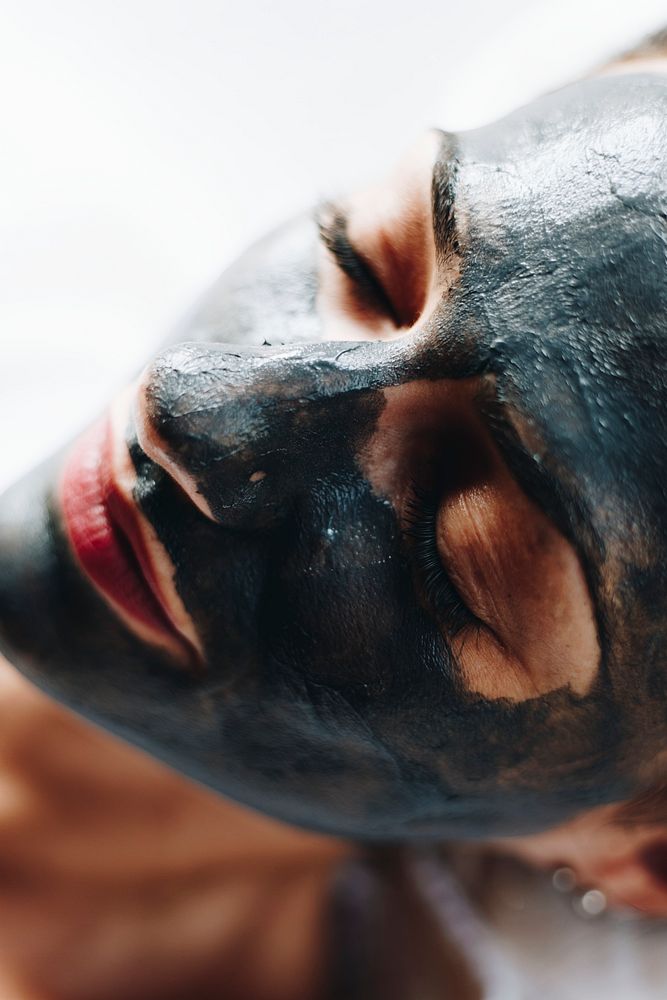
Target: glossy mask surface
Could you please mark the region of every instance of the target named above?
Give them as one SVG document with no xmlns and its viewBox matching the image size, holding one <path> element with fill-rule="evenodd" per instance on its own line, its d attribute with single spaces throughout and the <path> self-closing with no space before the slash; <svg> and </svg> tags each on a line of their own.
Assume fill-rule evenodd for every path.
<svg viewBox="0 0 667 1000">
<path fill-rule="evenodd" d="M 579 810 L 627 796 L 650 777 L 665 743 L 667 391 L 664 360 L 667 329 L 667 80 L 657 74 L 586 81 L 549 96 L 491 127 L 435 140 L 424 198 L 433 212 L 429 247 L 400 250 L 401 238 L 422 239 L 415 218 L 402 223 L 399 197 L 386 233 L 363 224 L 353 198 L 346 221 L 325 224 L 328 253 L 362 230 L 370 241 L 357 260 L 338 251 L 338 270 L 362 292 L 341 342 L 319 296 L 322 252 L 312 218 L 298 221 L 253 249 L 220 280 L 180 338 L 148 367 L 132 399 L 115 410 L 127 437 L 123 476 L 144 531 L 169 573 L 168 606 L 183 625 L 183 648 L 168 652 L 119 613 L 75 558 L 62 515 L 64 452 L 9 491 L 0 502 L 0 630 L 2 649 L 22 671 L 56 697 L 218 790 L 293 822 L 359 837 L 482 836 L 544 828 Z M 397 281 L 415 259 L 428 270 L 417 304 Z M 403 336 L 378 340 L 391 330 L 384 309 Z"/>
</svg>

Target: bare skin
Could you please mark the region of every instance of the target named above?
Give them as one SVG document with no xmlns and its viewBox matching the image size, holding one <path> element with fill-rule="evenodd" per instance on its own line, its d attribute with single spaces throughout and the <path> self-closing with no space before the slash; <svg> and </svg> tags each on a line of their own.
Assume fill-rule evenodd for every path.
<svg viewBox="0 0 667 1000">
<path fill-rule="evenodd" d="M 321 993 L 327 962 L 327 920 L 331 881 L 341 862 L 355 852 L 350 846 L 291 829 L 228 802 L 196 786 L 151 759 L 70 714 L 28 685 L 4 660 L 0 662 L 0 872 L 0 995 L 15 1000 L 181 1000 L 184 995 L 235 1000 L 306 1000 Z"/>
<path fill-rule="evenodd" d="M 556 829 L 528 838 L 512 838 L 493 845 L 504 853 L 517 857 L 536 867 L 551 870 L 564 866 L 572 870 L 578 886 L 583 890 L 591 888 L 601 889 L 610 907 L 635 910 L 652 917 L 664 917 L 667 913 L 667 834 L 664 823 L 664 805 L 659 815 L 652 816 L 634 804 L 620 806 L 607 806 L 591 811 Z"/>
</svg>

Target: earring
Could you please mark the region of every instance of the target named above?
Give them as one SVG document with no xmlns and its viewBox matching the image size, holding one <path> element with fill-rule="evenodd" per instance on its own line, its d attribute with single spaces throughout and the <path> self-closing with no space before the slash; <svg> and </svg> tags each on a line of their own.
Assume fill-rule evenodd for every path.
<svg viewBox="0 0 667 1000">
<path fill-rule="evenodd" d="M 583 887 L 579 884 L 574 870 L 566 866 L 561 866 L 552 871 L 551 884 L 556 892 L 570 897 L 572 908 L 577 915 L 588 920 L 597 918 L 603 915 L 607 908 L 607 899 L 605 893 L 597 888 Z"/>
</svg>

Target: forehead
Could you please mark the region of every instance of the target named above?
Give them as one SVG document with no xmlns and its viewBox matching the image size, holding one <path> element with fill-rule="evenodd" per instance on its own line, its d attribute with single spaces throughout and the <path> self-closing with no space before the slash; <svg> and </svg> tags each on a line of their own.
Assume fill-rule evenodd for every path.
<svg viewBox="0 0 667 1000">
<path fill-rule="evenodd" d="M 493 370 L 508 401 L 513 402 L 535 447 L 557 457 L 561 470 L 586 492 L 593 508 L 603 506 L 605 498 L 618 487 L 618 466 L 632 473 L 624 485 L 645 484 L 652 473 L 660 480 L 665 466 L 667 388 L 663 377 L 667 314 L 667 77 L 648 74 L 588 80 L 552 94 L 494 125 L 457 137 L 454 157 L 435 169 L 450 170 L 462 267 L 460 285 L 449 317 L 456 330 L 473 329 L 477 366 Z"/>
<path fill-rule="evenodd" d="M 484 269 L 486 292 L 511 282 L 515 302 L 521 302 L 523 289 L 539 297 L 539 321 L 557 331 L 570 316 L 580 325 L 609 326 L 626 303 L 655 312 L 664 307 L 667 224 L 667 75 L 648 74 L 586 80 L 546 97 L 491 126 L 458 136 L 456 155 L 455 211 L 460 241 L 474 251 L 475 259 Z M 645 317 L 637 312 L 630 326 L 641 324 Z"/>
<path fill-rule="evenodd" d="M 587 79 L 546 96 L 491 125 L 458 135 L 458 157 L 465 170 L 465 183 L 476 187 L 477 211 L 494 204 L 494 195 L 501 192 L 508 210 L 514 198 L 523 202 L 523 217 L 529 212 L 532 221 L 547 209 L 555 222 L 573 214 L 588 219 L 596 209 L 614 200 L 627 201 L 627 209 L 654 209 L 665 204 L 667 149 L 667 74 L 648 73 Z"/>
<path fill-rule="evenodd" d="M 592 332 L 618 332 L 646 343 L 647 334 L 661 341 L 665 331 L 667 239 L 667 75 L 648 74 L 586 80 L 539 100 L 496 124 L 460 135 L 444 143 L 442 159 L 436 165 L 435 191 L 447 190 L 448 197 L 435 199 L 436 214 L 451 210 L 468 277 L 462 284 L 467 292 L 494 296 L 493 306 L 511 326 L 511 310 L 520 315 L 526 331 L 554 338 L 566 333 L 575 349 L 586 343 Z M 436 237 L 451 234 L 452 219 L 446 227 L 436 221 Z M 532 317 L 529 323 L 522 307 L 528 306 Z"/>
</svg>

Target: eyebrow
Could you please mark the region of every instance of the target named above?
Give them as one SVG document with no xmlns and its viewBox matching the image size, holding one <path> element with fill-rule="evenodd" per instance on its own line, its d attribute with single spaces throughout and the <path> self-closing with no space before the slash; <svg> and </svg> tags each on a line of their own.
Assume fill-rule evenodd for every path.
<svg viewBox="0 0 667 1000">
<path fill-rule="evenodd" d="M 460 251 L 460 235 L 455 208 L 458 177 L 459 155 L 459 146 L 457 137 L 454 133 L 442 131 L 440 150 L 434 164 L 431 193 L 433 226 L 436 248 L 441 263 Z"/>
<path fill-rule="evenodd" d="M 328 202 L 318 208 L 316 216 L 320 240 L 333 257 L 342 272 L 352 280 L 368 305 L 373 308 L 387 315 L 397 327 L 401 325 L 392 302 L 369 261 L 350 239 L 348 214 L 341 206 Z"/>
<path fill-rule="evenodd" d="M 582 526 L 587 534 L 593 534 L 592 523 L 585 510 L 585 504 L 576 502 L 567 494 L 559 480 L 523 442 L 502 400 L 494 393 L 482 390 L 476 401 L 494 440 L 500 449 L 511 472 L 526 492 L 544 511 L 580 552 L 580 530 Z"/>
</svg>

